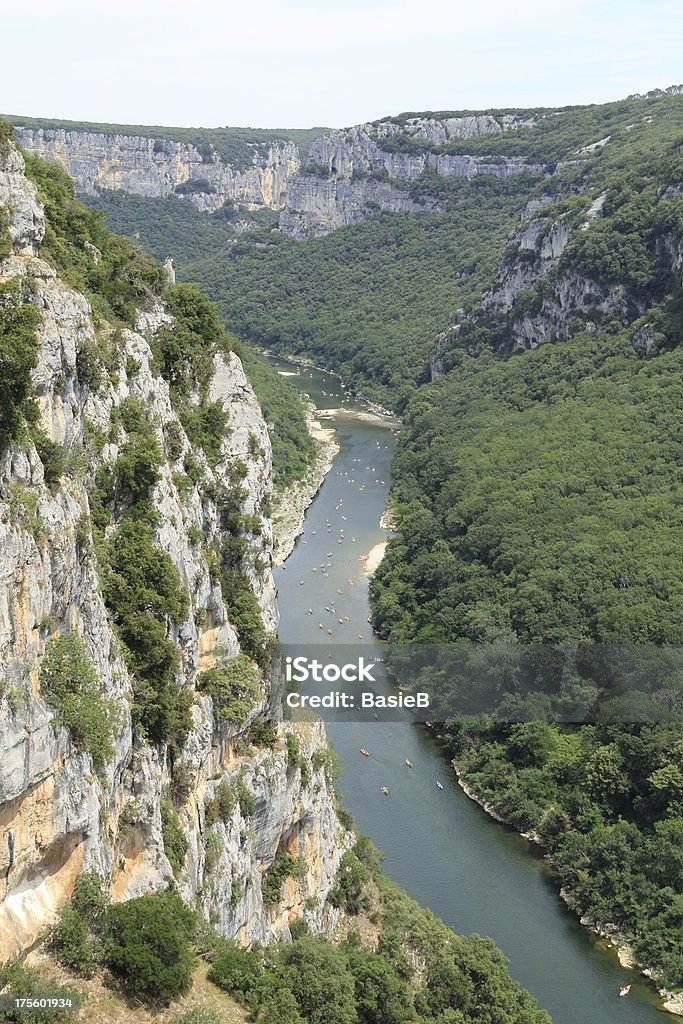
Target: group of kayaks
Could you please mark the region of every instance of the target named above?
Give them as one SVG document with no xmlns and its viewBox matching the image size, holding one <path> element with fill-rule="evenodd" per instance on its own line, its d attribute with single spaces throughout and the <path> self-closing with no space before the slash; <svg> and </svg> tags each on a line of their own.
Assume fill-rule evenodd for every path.
<svg viewBox="0 0 683 1024">
<path fill-rule="evenodd" d="M 390 790 L 386 785 L 379 788 L 381 793 L 386 796 L 390 795 Z M 370 757 L 370 751 L 363 747 L 360 747 L 360 754 L 365 757 Z M 406 766 L 412 769 L 414 766 L 410 759 L 406 758 L 404 762 Z M 437 780 L 436 782 L 436 786 L 439 790 L 443 790 L 444 788 L 443 784 Z"/>
</svg>

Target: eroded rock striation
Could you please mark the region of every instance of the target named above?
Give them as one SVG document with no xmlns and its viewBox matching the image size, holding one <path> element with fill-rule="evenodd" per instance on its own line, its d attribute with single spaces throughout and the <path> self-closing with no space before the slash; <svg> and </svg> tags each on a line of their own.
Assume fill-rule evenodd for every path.
<svg viewBox="0 0 683 1024">
<path fill-rule="evenodd" d="M 107 879 L 114 899 L 124 900 L 164 886 L 174 875 L 164 848 L 162 808 L 180 766 L 187 785 L 174 804 L 189 847 L 176 877 L 180 892 L 241 942 L 287 937 L 291 920 L 304 916 L 314 932 L 324 928 L 323 906 L 351 836 L 340 824 L 325 767 L 326 739 L 322 725 L 279 725 L 273 748 L 246 743 L 244 730 L 270 703 L 270 679 L 262 673 L 258 700 L 241 727 L 218 718 L 212 697 L 195 689 L 199 672 L 214 665 L 218 648 L 234 656 L 241 648 L 220 583 L 211 569 L 210 552 L 221 539 L 221 522 L 214 494 L 233 482 L 235 466 L 240 465 L 241 513 L 248 524 L 249 580 L 267 632 L 276 631 L 278 618 L 272 575 L 272 527 L 265 510 L 272 486 L 270 441 L 261 411 L 236 355 L 217 357 L 209 395 L 228 412 L 228 430 L 215 467 L 188 441 L 166 381 L 158 374 L 150 343 L 162 324 L 173 327 L 173 318 L 160 301 L 148 302 L 134 329 L 113 329 L 94 315 L 88 299 L 65 283 L 39 253 L 46 222 L 33 185 L 24 175 L 22 155 L 11 145 L 0 156 L 0 205 L 8 213 L 12 252 L 0 262 L 0 282 L 17 281 L 23 299 L 40 311 L 38 362 L 31 376 L 42 427 L 51 440 L 66 450 L 66 472 L 48 488 L 43 461 L 29 439 L 11 444 L 0 458 L 0 960 L 30 946 L 69 897 L 81 869 L 95 869 Z M 104 599 L 101 567 L 94 540 L 87 483 L 100 465 L 113 464 L 128 435 L 122 426 L 112 435 L 111 424 L 124 400 L 134 398 L 145 410 L 163 455 L 154 492 L 155 544 L 171 557 L 188 598 L 185 621 L 164 624 L 179 653 L 178 683 L 191 697 L 192 728 L 173 765 L 167 746 L 150 743 L 131 723 L 133 680 Z M 96 674 L 101 694 L 117 708 L 113 754 L 101 768 L 87 751 L 78 747 L 41 690 L 41 666 L 50 641 L 68 635 L 77 636 Z M 301 875 L 286 882 L 277 904 L 265 905 L 260 881 L 277 856 L 285 852 L 304 858 Z M 218 787 L 227 782 L 234 792 L 246 793 L 220 821 L 207 820 L 207 809 Z M 106 349 L 115 358 L 96 381 L 84 371 L 82 353 Z M 288 763 L 284 731 L 296 733 L 301 751 L 295 764 Z M 196 484 L 181 471 L 190 456 L 198 468 Z M 91 438 L 102 437 L 93 465 Z M 169 429 L 176 441 L 169 452 Z"/>
<path fill-rule="evenodd" d="M 114 189 L 149 197 L 162 197 L 182 192 L 184 186 L 190 186 L 185 195 L 201 209 L 211 212 L 218 209 L 228 200 L 251 209 L 262 207 L 280 208 L 289 180 L 299 169 L 300 159 L 296 145 L 291 142 L 273 143 L 264 150 L 255 148 L 250 165 L 239 168 L 222 160 L 214 150 L 201 152 L 195 145 L 166 139 L 55 128 L 34 128 L 17 126 L 16 135 L 27 152 L 61 164 L 82 193 L 92 195 L 103 189 Z"/>
<path fill-rule="evenodd" d="M 369 123 L 327 133 L 314 140 L 303 163 L 293 142 L 274 143 L 267 147 L 254 147 L 250 166 L 239 168 L 224 161 L 211 147 L 201 152 L 195 145 L 159 138 L 53 127 L 16 127 L 18 137 L 25 150 L 61 164 L 84 194 L 94 194 L 103 189 L 116 189 L 153 198 L 181 194 L 203 210 L 216 211 L 228 200 L 247 209 L 266 207 L 281 211 L 280 230 L 297 239 L 327 234 L 335 229 L 367 219 L 379 211 L 409 213 L 438 211 L 438 200 L 425 195 L 413 200 L 404 185 L 426 174 L 472 178 L 480 174 L 502 177 L 543 168 L 520 157 L 481 157 L 447 151 L 448 143 L 535 127 L 536 119 L 510 114 L 479 114 L 458 116 L 420 116 Z"/>
</svg>

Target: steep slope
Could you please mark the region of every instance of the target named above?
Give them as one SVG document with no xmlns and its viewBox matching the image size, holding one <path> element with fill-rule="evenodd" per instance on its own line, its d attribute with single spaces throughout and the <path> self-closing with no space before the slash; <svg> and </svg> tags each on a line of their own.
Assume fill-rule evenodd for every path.
<svg viewBox="0 0 683 1024">
<path fill-rule="evenodd" d="M 16 126 L 17 137 L 26 151 L 62 164 L 83 194 L 94 194 L 102 190 L 121 189 L 129 193 L 146 197 L 185 196 L 200 209 L 215 212 L 227 202 L 251 208 L 267 207 L 278 210 L 282 205 L 288 181 L 301 168 L 300 146 L 305 147 L 322 129 L 284 131 L 256 129 L 181 129 L 138 126 L 82 124 L 11 116 L 6 119 Z"/>
<path fill-rule="evenodd" d="M 483 1024 L 504 1014 L 509 1024 L 549 1024 L 549 1017 L 508 974 L 505 960 L 489 939 L 458 937 L 382 878 L 377 850 L 349 831 L 350 817 L 335 808 L 335 764 L 320 723 L 275 723 L 271 656 L 277 617 L 270 568 L 272 552 L 267 500 L 272 481 L 268 434 L 258 405 L 210 303 L 195 289 L 165 284 L 160 270 L 144 253 L 108 232 L 77 203 L 62 172 L 34 162 L 28 179 L 21 156 L 4 129 L 0 151 L 2 395 L 0 486 L 0 735 L 4 757 L 0 773 L 1 857 L 0 960 L 37 943 L 58 914 L 48 945 L 60 966 L 36 953 L 27 961 L 0 963 L 0 990 L 16 995 L 95 990 L 84 1019 L 150 1019 L 137 1011 L 137 997 L 152 998 L 157 1019 L 168 1019 L 165 1005 L 190 987 L 193 942 L 212 963 L 207 976 L 255 1012 L 263 1007 L 272 1020 L 352 1022 L 361 1010 L 370 1023 L 433 1020 L 445 1004 L 466 1024 Z M 241 1020 L 242 1013 L 209 993 L 198 1001 Z M 101 999 L 107 979 L 119 996 Z M 358 922 L 365 945 L 352 935 Z"/>
<path fill-rule="evenodd" d="M 391 179 L 412 200 L 438 200 L 441 212 L 374 213 L 374 219 L 295 246 L 274 235 L 242 235 L 229 254 L 213 254 L 179 268 L 183 278 L 200 280 L 220 305 L 236 334 L 284 352 L 308 354 L 340 372 L 346 382 L 400 411 L 417 383 L 447 367 L 442 352 L 488 345 L 507 352 L 553 340 L 567 340 L 585 326 L 590 332 L 609 321 L 630 324 L 671 290 L 672 259 L 666 258 L 673 228 L 663 220 L 671 211 L 666 189 L 676 189 L 675 142 L 683 129 L 683 97 L 668 93 L 596 107 L 575 108 L 538 118 L 534 126 L 449 141 L 445 147 L 490 146 L 499 158 L 510 152 L 543 159 L 543 174 L 529 171 L 502 178 L 480 174 L 469 179 L 423 170 L 412 180 Z M 365 160 L 363 147 L 348 141 L 345 162 L 335 149 L 327 153 L 325 137 L 313 143 L 317 151 L 354 180 L 355 160 Z M 388 139 L 404 139 L 407 156 L 435 144 L 394 132 Z M 461 344 L 453 344 L 458 324 Z M 442 335 L 434 352 L 434 335 Z"/>
<path fill-rule="evenodd" d="M 682 884 L 677 849 L 681 818 L 680 664 L 676 647 L 659 654 L 658 645 L 680 645 L 683 616 L 680 489 L 682 372 L 683 106 L 675 95 L 663 120 L 647 116 L 601 144 L 545 184 L 531 199 L 481 300 L 462 310 L 457 323 L 439 337 L 432 360 L 432 383 L 420 389 L 408 408 L 395 468 L 394 502 L 400 528 L 373 583 L 374 624 L 397 643 L 484 643 L 468 668 L 442 673 L 438 712 L 467 789 L 498 815 L 546 845 L 559 871 L 565 899 L 586 923 L 614 937 L 670 993 L 683 987 L 680 915 Z M 499 704 L 479 721 L 464 719 L 476 671 L 495 680 Z M 581 690 L 585 711 L 576 714 L 571 696 Z M 579 658 L 568 669 L 567 652 L 578 644 Z M 680 1013 L 680 993 L 666 1004 Z"/>
<path fill-rule="evenodd" d="M 228 426 L 212 459 L 188 438 L 178 414 L 177 395 L 158 371 L 152 348 L 162 325 L 182 325 L 151 292 L 134 327 L 109 325 L 42 257 L 46 242 L 57 243 L 58 226 L 48 220 L 18 150 L 3 137 L 0 170 L 0 200 L 7 224 L 0 274 L 5 352 L 20 353 L 27 340 L 16 328 L 25 311 L 38 311 L 30 377 L 38 423 L 27 432 L 25 417 L 35 418 L 24 399 L 11 435 L 3 434 L 0 503 L 0 638 L 2 769 L 0 776 L 0 810 L 3 825 L 0 957 L 31 945 L 69 895 L 82 868 L 99 870 L 119 900 L 157 889 L 175 875 L 180 891 L 242 942 L 288 934 L 289 921 L 304 915 L 316 930 L 348 837 L 335 816 L 334 799 L 323 769 L 310 764 L 327 747 L 320 727 L 298 728 L 302 767 L 288 767 L 282 731 L 265 747 L 248 742 L 250 723 L 267 709 L 269 681 L 254 638 L 277 629 L 277 612 L 270 569 L 272 531 L 264 508 L 272 485 L 269 435 L 237 356 L 217 352 L 209 369 L 207 401 L 221 408 Z M 264 907 L 261 876 L 284 849 L 306 856 L 306 870 L 275 906 Z M 202 672 L 234 665 L 253 683 L 238 710 L 219 703 Z M 148 622 L 139 608 L 140 641 L 120 597 L 132 599 L 142 586 L 161 610 Z M 86 241 L 80 255 L 103 270 L 116 253 Z M 169 821 L 179 821 L 187 839 L 180 854 L 167 850 Z M 79 677 L 83 702 L 61 702 L 62 687 Z M 236 794 L 222 818 L 212 810 L 216 791 Z M 231 537 L 240 547 L 227 573 L 224 550 Z M 190 394 L 189 406 L 204 408 L 200 394 Z M 145 645 L 156 622 L 155 643 Z"/>
</svg>

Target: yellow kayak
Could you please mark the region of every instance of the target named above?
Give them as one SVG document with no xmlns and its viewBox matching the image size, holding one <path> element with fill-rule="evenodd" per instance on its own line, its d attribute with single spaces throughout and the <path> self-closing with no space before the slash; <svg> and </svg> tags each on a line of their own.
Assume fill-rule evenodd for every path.
<svg viewBox="0 0 683 1024">
<path fill-rule="evenodd" d="M 405 758 L 405 763 L 408 767 L 412 768 L 414 767 L 412 763 L 409 759 Z"/>
</svg>

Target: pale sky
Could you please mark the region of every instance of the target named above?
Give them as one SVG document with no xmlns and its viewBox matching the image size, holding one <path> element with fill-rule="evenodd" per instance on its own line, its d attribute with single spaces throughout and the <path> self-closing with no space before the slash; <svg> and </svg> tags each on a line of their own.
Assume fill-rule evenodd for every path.
<svg viewBox="0 0 683 1024">
<path fill-rule="evenodd" d="M 0 15 L 0 112 L 121 123 L 206 126 L 233 125 L 268 127 L 344 126 L 407 110 L 433 110 L 601 102 L 683 81 L 683 3 L 679 0 L 452 0 L 251 0 L 42 0 L 4 1 Z"/>
</svg>

